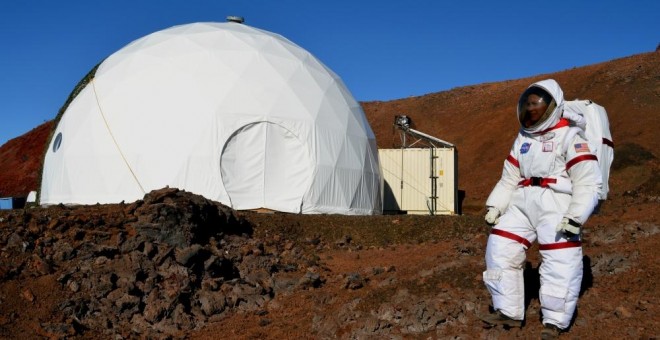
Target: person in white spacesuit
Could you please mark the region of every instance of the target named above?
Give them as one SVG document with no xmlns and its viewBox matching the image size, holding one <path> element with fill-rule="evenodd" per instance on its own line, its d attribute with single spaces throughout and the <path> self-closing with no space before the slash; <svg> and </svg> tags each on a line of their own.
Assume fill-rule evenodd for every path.
<svg viewBox="0 0 660 340">
<path fill-rule="evenodd" d="M 502 176 L 487 199 L 485 221 L 493 227 L 487 243 L 486 258 L 486 270 L 483 274 L 483 280 L 491 295 L 494 312 L 481 317 L 486 324 L 520 327 L 524 318 L 524 291 L 523 268 L 526 257 L 525 252 L 534 241 L 538 240 L 542 261 L 539 269 L 541 286 L 539 294 L 544 327 L 541 334 L 542 339 L 554 339 L 569 326 L 575 310 L 580 289 L 583 271 L 581 241 L 581 228 L 592 212 L 598 201 L 598 191 L 602 183 L 597 157 L 592 153 L 581 129 L 562 117 L 564 99 L 562 90 L 556 80 L 548 79 L 530 85 L 520 97 L 517 112 L 521 128 L 508 157 L 505 161 Z"/>
</svg>

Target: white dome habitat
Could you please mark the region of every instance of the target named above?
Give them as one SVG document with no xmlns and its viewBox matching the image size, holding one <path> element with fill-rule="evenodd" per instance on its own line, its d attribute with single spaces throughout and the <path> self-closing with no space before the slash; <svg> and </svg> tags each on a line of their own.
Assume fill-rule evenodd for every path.
<svg viewBox="0 0 660 340">
<path fill-rule="evenodd" d="M 374 214 L 381 212 L 380 175 L 375 137 L 360 106 L 337 76 L 307 51 L 278 35 L 237 23 L 197 23 L 172 27 L 138 39 L 110 56 L 99 65 L 91 79 L 72 100 L 58 121 L 45 157 L 40 195 L 40 204 L 85 204 L 131 202 L 142 199 L 145 193 L 168 186 L 196 193 L 239 210 L 263 208 L 292 213 Z"/>
</svg>

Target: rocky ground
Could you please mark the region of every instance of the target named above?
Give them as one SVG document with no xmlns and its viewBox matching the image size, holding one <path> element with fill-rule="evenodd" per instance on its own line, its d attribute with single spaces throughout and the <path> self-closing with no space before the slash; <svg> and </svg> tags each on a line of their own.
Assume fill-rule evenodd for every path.
<svg viewBox="0 0 660 340">
<path fill-rule="evenodd" d="M 415 338 L 535 338 L 541 330 L 538 296 L 538 252 L 536 246 L 529 250 L 526 272 L 527 303 L 526 322 L 522 329 L 484 328 L 477 315 L 488 311 L 489 298 L 481 280 L 485 242 L 489 232 L 479 216 L 421 216 L 399 215 L 361 217 L 317 215 L 266 214 L 239 212 L 178 189 L 163 189 L 149 193 L 144 200 L 131 204 L 38 208 L 0 212 L 0 337 L 19 338 L 28 335 L 52 339 L 175 339 L 337 338 L 346 339 Z M 659 228 L 655 215 L 659 197 L 637 192 L 627 192 L 607 202 L 585 230 L 585 276 L 577 317 L 566 338 L 618 338 L 655 339 L 660 334 L 659 267 L 655 254 L 660 244 Z"/>
</svg>

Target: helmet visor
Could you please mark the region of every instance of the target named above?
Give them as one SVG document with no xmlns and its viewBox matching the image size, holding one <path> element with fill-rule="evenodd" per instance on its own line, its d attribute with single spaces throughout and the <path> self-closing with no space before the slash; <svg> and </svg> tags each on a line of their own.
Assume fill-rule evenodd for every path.
<svg viewBox="0 0 660 340">
<path fill-rule="evenodd" d="M 533 128 L 543 123 L 551 114 L 555 109 L 557 105 L 553 97 L 545 90 L 539 87 L 532 86 L 525 91 L 520 97 L 518 105 L 518 117 L 522 127 L 529 128 Z"/>
</svg>

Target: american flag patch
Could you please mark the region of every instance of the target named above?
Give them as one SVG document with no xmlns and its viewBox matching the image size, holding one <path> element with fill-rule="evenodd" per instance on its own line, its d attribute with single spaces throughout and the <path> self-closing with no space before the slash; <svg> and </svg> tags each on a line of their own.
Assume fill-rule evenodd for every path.
<svg viewBox="0 0 660 340">
<path fill-rule="evenodd" d="M 575 151 L 578 152 L 590 152 L 590 151 L 589 147 L 587 143 L 576 143 L 575 145 L 574 143 Z"/>
</svg>

